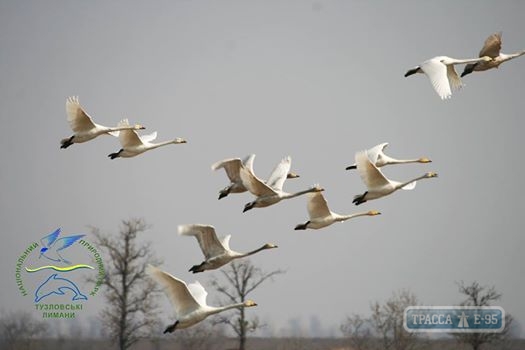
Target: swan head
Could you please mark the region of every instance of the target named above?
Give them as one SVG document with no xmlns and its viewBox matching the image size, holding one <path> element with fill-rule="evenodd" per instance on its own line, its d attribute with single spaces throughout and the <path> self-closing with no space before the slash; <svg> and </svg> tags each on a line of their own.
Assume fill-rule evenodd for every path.
<svg viewBox="0 0 525 350">
<path fill-rule="evenodd" d="M 319 186 L 319 185 L 315 185 L 311 188 L 311 192 L 323 192 L 325 189 Z"/>
<path fill-rule="evenodd" d="M 181 138 L 177 138 L 172 142 L 175 144 L 180 144 L 187 143 L 187 141 L 185 139 Z"/>
<path fill-rule="evenodd" d="M 278 246 L 274 244 L 270 243 L 266 243 L 263 247 L 265 249 L 269 249 L 278 248 Z"/>
<path fill-rule="evenodd" d="M 434 172 L 429 172 L 425 174 L 425 177 L 428 178 L 438 177 L 438 174 Z"/>
<path fill-rule="evenodd" d="M 366 215 L 372 216 L 381 215 L 381 212 L 380 212 L 376 210 L 371 210 L 367 212 Z"/>
<path fill-rule="evenodd" d="M 244 212 L 245 212 L 252 209 L 255 205 L 255 201 L 251 202 L 250 202 L 246 204 L 245 205 L 243 211 Z"/>
<path fill-rule="evenodd" d="M 257 306 L 257 303 L 252 300 L 247 300 L 243 303 L 245 307 L 252 307 Z"/>
<path fill-rule="evenodd" d="M 421 158 L 419 158 L 418 161 L 420 163 L 428 163 L 432 162 L 429 158 L 423 157 Z"/>
<path fill-rule="evenodd" d="M 291 179 L 300 177 L 300 175 L 293 172 L 291 172 L 287 174 L 287 179 Z"/>
<path fill-rule="evenodd" d="M 144 126 L 140 124 L 136 124 L 135 126 L 134 124 L 134 130 L 142 130 L 146 129 L 145 126 Z"/>
</svg>

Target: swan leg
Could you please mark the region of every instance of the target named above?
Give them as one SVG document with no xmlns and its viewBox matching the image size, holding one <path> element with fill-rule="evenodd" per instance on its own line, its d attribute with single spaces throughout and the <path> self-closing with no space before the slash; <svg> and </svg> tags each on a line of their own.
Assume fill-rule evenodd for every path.
<svg viewBox="0 0 525 350">
<path fill-rule="evenodd" d="M 368 192 L 369 191 L 367 191 L 360 195 L 355 196 L 352 202 L 352 204 L 353 202 L 356 206 L 366 202 L 365 197 Z"/>
<path fill-rule="evenodd" d="M 200 263 L 202 264 L 192 266 L 189 270 L 189 272 L 197 273 L 205 271 L 204 266 L 205 262 Z"/>
<path fill-rule="evenodd" d="M 254 207 L 255 203 L 256 202 L 249 202 L 251 203 L 247 203 L 244 208 L 243 211 L 243 213 L 247 211 L 252 209 Z"/>
<path fill-rule="evenodd" d="M 357 166 L 356 165 L 352 165 L 350 166 L 349 166 L 345 168 L 346 170 L 357 169 Z"/>
<path fill-rule="evenodd" d="M 61 140 L 61 149 L 65 149 L 67 148 L 73 144 L 74 135 L 70 137 L 71 138 Z"/>
<path fill-rule="evenodd" d="M 167 327 L 163 333 L 164 334 L 169 333 L 173 333 L 175 331 L 177 324 L 178 326 L 179 321 L 177 320 L 174 324 Z"/>
<path fill-rule="evenodd" d="M 107 156 L 111 158 L 112 159 L 116 159 L 114 158 L 120 157 L 120 153 L 123 152 L 123 149 L 120 149 L 118 152 L 112 153 Z"/>
<path fill-rule="evenodd" d="M 305 230 L 307 229 L 307 225 L 311 222 L 309 221 L 306 222 L 306 223 L 295 225 L 297 226 L 293 229 L 296 230 Z"/>
<path fill-rule="evenodd" d="M 229 195 L 230 191 L 230 187 L 227 187 L 219 191 L 219 196 L 218 198 L 219 200 Z"/>
</svg>

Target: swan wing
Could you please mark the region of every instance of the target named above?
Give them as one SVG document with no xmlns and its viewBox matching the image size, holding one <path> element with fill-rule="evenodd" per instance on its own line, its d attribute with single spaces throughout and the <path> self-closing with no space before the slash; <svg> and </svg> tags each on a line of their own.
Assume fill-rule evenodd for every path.
<svg viewBox="0 0 525 350">
<path fill-rule="evenodd" d="M 240 171 L 240 176 L 243 184 L 249 192 L 258 197 L 266 195 L 273 195 L 277 194 L 277 192 L 254 175 L 253 172 L 244 166 L 241 166 Z"/>
<path fill-rule="evenodd" d="M 369 190 L 382 187 L 391 183 L 376 166 L 369 159 L 367 151 L 356 152 L 355 158 L 357 166 L 358 171 L 362 180 L 365 184 Z"/>
<path fill-rule="evenodd" d="M 451 98 L 451 92 L 450 85 L 447 76 L 447 66 L 438 60 L 428 60 L 423 63 L 420 67 L 429 79 L 434 89 L 441 99 Z"/>
<path fill-rule="evenodd" d="M 157 138 L 157 132 L 155 131 L 149 134 L 143 135 L 140 136 L 140 141 L 141 139 L 142 143 L 147 143 L 151 142 Z"/>
<path fill-rule="evenodd" d="M 230 248 L 229 243 L 231 238 L 231 234 L 227 235 L 221 240 L 222 247 L 223 246 L 226 250 L 230 250 Z"/>
<path fill-rule="evenodd" d="M 121 130 L 118 135 L 121 146 L 125 148 L 126 147 L 136 147 L 144 144 L 143 143 L 135 130 L 127 129 L 123 130 Z M 118 123 L 118 127 L 121 127 L 130 126 L 128 119 L 123 119 Z"/>
<path fill-rule="evenodd" d="M 454 67 L 454 65 L 447 65 L 447 75 L 450 86 L 452 90 L 458 90 L 463 87 L 463 84 Z"/>
<path fill-rule="evenodd" d="M 179 317 L 200 308 L 201 306 L 189 290 L 185 282 L 168 273 L 163 271 L 158 268 L 151 265 L 148 265 L 145 272 L 163 287 L 165 293 L 168 297 L 176 312 Z"/>
<path fill-rule="evenodd" d="M 488 57 L 494 58 L 498 57 L 500 53 L 502 43 L 502 39 L 501 38 L 502 34 L 503 33 L 499 32 L 491 35 L 486 39 L 483 47 L 479 53 L 479 57 L 490 56 Z"/>
<path fill-rule="evenodd" d="M 209 259 L 223 254 L 227 251 L 225 247 L 217 237 L 215 230 L 213 226 L 209 225 L 189 224 L 191 225 L 180 225 L 178 228 L 178 233 L 181 235 L 194 236 L 197 240 L 204 255 L 206 259 Z"/>
<path fill-rule="evenodd" d="M 384 150 L 388 145 L 388 143 L 383 143 L 373 147 L 368 150 L 368 155 L 371 161 L 375 164 L 377 161 L 380 155 L 384 155 Z"/>
<path fill-rule="evenodd" d="M 326 201 L 324 197 L 321 192 L 311 192 L 307 194 L 308 203 L 307 201 L 307 208 L 310 219 L 325 217 L 329 216 L 331 214 Z"/>
<path fill-rule="evenodd" d="M 291 167 L 291 156 L 286 156 L 288 157 L 283 158 L 280 163 L 276 166 L 267 180 L 266 184 L 275 190 L 282 191 L 283 186 Z"/>
<path fill-rule="evenodd" d="M 212 170 L 217 170 L 223 167 L 230 181 L 235 183 L 240 181 L 239 171 L 242 164 L 241 159 L 239 158 L 229 158 L 231 159 L 227 159 L 220 161 L 217 162 L 212 165 Z"/>
<path fill-rule="evenodd" d="M 194 282 L 187 285 L 189 291 L 195 300 L 196 302 L 202 306 L 206 306 L 206 299 L 208 294 L 202 285 L 197 281 Z"/>
<path fill-rule="evenodd" d="M 411 190 L 415 189 L 417 182 L 418 181 L 413 181 L 402 187 L 403 190 Z"/>
<path fill-rule="evenodd" d="M 250 154 L 250 155 L 246 157 L 243 161 L 244 166 L 248 168 L 252 173 L 254 172 L 253 167 L 254 157 L 255 159 L 255 154 Z"/>
<path fill-rule="evenodd" d="M 67 98 L 66 103 L 66 107 L 67 119 L 69 124 L 71 128 L 75 133 L 84 132 L 92 129 L 96 127 L 96 126 L 91 117 L 84 111 L 79 102 L 78 97 L 71 96 Z"/>
</svg>

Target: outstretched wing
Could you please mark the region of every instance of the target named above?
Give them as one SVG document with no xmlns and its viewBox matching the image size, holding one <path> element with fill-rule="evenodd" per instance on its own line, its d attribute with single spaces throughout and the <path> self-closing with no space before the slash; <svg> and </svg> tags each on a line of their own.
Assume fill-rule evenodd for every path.
<svg viewBox="0 0 525 350">
<path fill-rule="evenodd" d="M 383 143 L 373 147 L 368 150 L 368 155 L 371 161 L 375 164 L 381 154 L 384 154 L 384 150 L 388 145 L 388 143 Z"/>
<path fill-rule="evenodd" d="M 463 84 L 455 69 L 453 65 L 448 65 L 447 68 L 447 75 L 451 89 L 454 90 L 458 90 L 463 87 Z"/>
<path fill-rule="evenodd" d="M 356 153 L 355 158 L 357 166 L 358 171 L 363 181 L 369 190 L 382 187 L 390 183 L 389 181 L 377 167 L 370 160 L 367 154 L 367 150 Z"/>
<path fill-rule="evenodd" d="M 124 129 L 126 130 L 121 130 L 118 135 L 120 144 L 121 143 L 122 148 L 132 147 L 136 147 L 142 145 L 143 145 L 143 143 L 141 139 L 138 135 L 136 131 L 128 129 Z M 128 119 L 122 119 L 118 124 L 119 127 L 130 126 Z"/>
<path fill-rule="evenodd" d="M 208 294 L 202 285 L 197 281 L 193 282 L 195 283 L 191 283 L 187 286 L 191 294 L 194 298 L 196 302 L 200 304 L 202 306 L 206 306 L 206 298 Z"/>
<path fill-rule="evenodd" d="M 326 217 L 330 215 L 330 211 L 328 207 L 327 203 L 324 197 L 321 192 L 312 192 L 307 194 L 308 201 L 307 204 L 307 210 L 309 214 L 310 219 L 320 218 L 322 217 Z"/>
<path fill-rule="evenodd" d="M 252 172 L 254 172 L 253 167 L 253 165 L 254 159 L 256 155 L 254 154 L 250 154 L 242 161 L 245 167 L 246 167 Z"/>
<path fill-rule="evenodd" d="M 181 235 L 194 236 L 197 240 L 204 255 L 206 259 L 209 259 L 223 254 L 226 252 L 226 248 L 220 240 L 217 237 L 215 230 L 213 226 L 209 225 L 189 224 L 191 225 L 178 225 L 178 233 Z"/>
<path fill-rule="evenodd" d="M 153 132 L 145 135 L 141 135 L 140 138 L 143 143 L 148 143 L 154 141 L 157 137 L 157 132 L 155 131 Z"/>
<path fill-rule="evenodd" d="M 253 172 L 244 166 L 242 166 L 240 170 L 240 176 L 243 184 L 246 189 L 255 196 L 274 195 L 278 193 L 271 187 L 266 184 L 254 175 Z"/>
<path fill-rule="evenodd" d="M 158 268 L 151 265 L 148 265 L 145 272 L 164 288 L 164 292 L 168 297 L 179 317 L 187 314 L 197 309 L 201 306 L 190 292 L 185 282 Z"/>
<path fill-rule="evenodd" d="M 286 156 L 288 157 L 283 158 L 280 163 L 276 166 L 267 180 L 266 184 L 275 190 L 282 191 L 283 186 L 291 167 L 291 156 Z"/>
<path fill-rule="evenodd" d="M 66 107 L 67 119 L 69 124 L 71 128 L 75 133 L 84 132 L 96 127 L 91 117 L 84 111 L 79 102 L 78 97 L 72 96 L 67 98 L 66 103 Z"/>
<path fill-rule="evenodd" d="M 57 228 L 55 231 L 48 235 L 40 239 L 40 241 L 44 247 L 50 247 L 55 242 L 59 235 L 61 231 L 61 228 Z"/>
<path fill-rule="evenodd" d="M 449 98 L 452 94 L 449 83 L 447 75 L 447 69 L 446 65 L 441 62 L 437 60 L 429 60 L 422 63 L 420 67 L 429 79 L 434 89 L 441 99 Z"/>
<path fill-rule="evenodd" d="M 503 33 L 499 32 L 491 35 L 487 38 L 485 42 L 483 47 L 479 53 L 479 57 L 481 57 L 488 56 L 492 58 L 496 58 L 500 53 L 502 43 L 502 39 L 501 38 L 502 34 Z"/>
<path fill-rule="evenodd" d="M 216 162 L 211 166 L 212 170 L 217 170 L 223 167 L 230 181 L 234 183 L 240 182 L 239 170 L 242 164 L 241 158 L 231 158 Z"/>
<path fill-rule="evenodd" d="M 76 241 L 85 236 L 84 234 L 80 235 L 75 235 L 71 236 L 63 237 L 57 240 L 55 244 L 54 243 L 53 248 L 57 251 L 63 250 L 69 247 L 76 242 Z"/>
</svg>

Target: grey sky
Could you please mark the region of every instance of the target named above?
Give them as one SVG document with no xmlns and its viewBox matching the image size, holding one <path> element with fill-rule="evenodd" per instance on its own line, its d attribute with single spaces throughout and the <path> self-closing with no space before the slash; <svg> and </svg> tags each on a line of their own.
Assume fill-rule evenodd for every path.
<svg viewBox="0 0 525 350">
<path fill-rule="evenodd" d="M 447 101 L 441 101 L 423 74 L 402 78 L 406 70 L 433 56 L 476 57 L 487 35 L 503 30 L 503 53 L 525 49 L 524 1 L 445 1 L 439 2 L 395 1 L 0 1 L 0 116 L 4 132 L 0 142 L 0 219 L 4 240 L 2 249 L 0 309 L 33 309 L 18 293 L 13 275 L 15 261 L 28 243 L 61 226 L 65 232 L 88 232 L 87 224 L 115 232 L 121 219 L 140 216 L 154 226 L 147 232 L 165 269 L 187 281 L 200 280 L 205 287 L 213 271 L 193 276 L 187 268 L 203 260 L 195 240 L 176 235 L 176 225 L 190 223 L 214 224 L 219 234 L 232 234 L 231 248 L 244 252 L 270 241 L 280 248 L 258 254 L 251 260 L 265 270 L 286 269 L 287 273 L 262 286 L 253 296 L 260 306 L 249 311 L 269 323 L 275 335 L 299 320 L 307 332 L 313 314 L 327 330 L 335 330 L 348 313 L 368 313 L 370 301 L 385 300 L 395 289 L 410 288 L 425 304 L 448 305 L 462 300 L 453 281 L 466 280 L 496 286 L 503 295 L 502 306 L 522 323 L 525 319 L 523 256 L 522 154 L 520 144 L 524 123 L 525 58 L 513 60 L 498 69 L 465 77 L 466 87 Z M 339 214 L 371 209 L 381 210 L 383 216 L 361 218 L 316 231 L 294 232 L 293 227 L 308 218 L 304 196 L 242 214 L 243 205 L 253 199 L 246 193 L 217 201 L 218 191 L 228 183 L 224 173 L 209 170 L 214 161 L 256 153 L 255 172 L 264 179 L 283 156 L 292 155 L 292 169 L 302 177 L 285 183 L 285 190 L 296 191 L 320 182 L 331 209 Z M 188 144 L 162 148 L 131 159 L 109 160 L 106 155 L 121 148 L 116 139 L 104 137 L 60 151 L 59 140 L 71 135 L 64 108 L 66 96 L 78 95 L 85 110 L 103 125 L 114 125 L 124 116 L 158 133 L 158 140 L 186 137 Z M 355 151 L 389 141 L 389 155 L 401 158 L 428 156 L 434 163 L 388 167 L 384 172 L 393 179 L 406 180 L 433 169 L 440 178 L 422 181 L 414 191 L 399 193 L 355 207 L 351 198 L 365 189 L 357 173 L 343 170 L 353 161 Z M 215 293 L 210 291 L 209 302 L 215 302 Z"/>
</svg>

